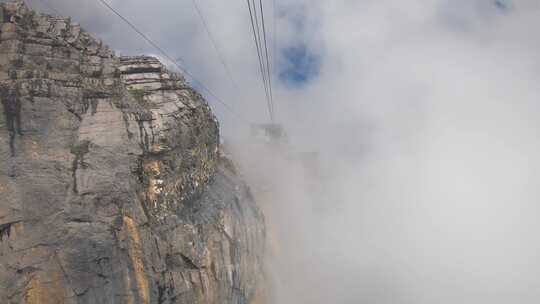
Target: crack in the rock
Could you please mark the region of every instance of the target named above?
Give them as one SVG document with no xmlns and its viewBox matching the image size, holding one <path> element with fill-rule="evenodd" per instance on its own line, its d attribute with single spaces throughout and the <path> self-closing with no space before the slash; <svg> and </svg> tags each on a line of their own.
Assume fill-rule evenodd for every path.
<svg viewBox="0 0 540 304">
<path fill-rule="evenodd" d="M 1 242 L 10 238 L 11 232 L 13 225 L 14 225 L 20 222 L 21 221 L 13 221 L 15 222 L 11 222 L 0 225 L 0 242 Z"/>
<path fill-rule="evenodd" d="M 89 151 L 90 141 L 86 140 L 72 146 L 71 151 L 70 151 L 75 157 L 72 164 L 72 171 L 73 185 L 72 189 L 74 193 L 78 194 L 77 171 L 80 167 L 85 168 L 89 165 L 84 162 L 84 157 Z"/>
<path fill-rule="evenodd" d="M 7 128 L 9 136 L 9 141 L 10 151 L 11 157 L 15 157 L 16 152 L 15 149 L 15 138 L 17 134 L 22 136 L 21 117 L 21 106 L 20 101 L 18 97 L 18 93 L 16 88 L 8 88 L 4 87 L 0 89 L 0 97 L 3 108 L 5 119 L 7 124 Z"/>
</svg>

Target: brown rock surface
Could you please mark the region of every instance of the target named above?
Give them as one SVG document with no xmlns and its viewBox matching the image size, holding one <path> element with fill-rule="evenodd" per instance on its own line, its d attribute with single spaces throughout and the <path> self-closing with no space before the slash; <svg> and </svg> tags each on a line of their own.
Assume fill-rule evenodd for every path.
<svg viewBox="0 0 540 304">
<path fill-rule="evenodd" d="M 261 277 L 264 236 L 264 220 L 247 187 L 218 152 L 219 138 L 218 123 L 204 99 L 188 85 L 181 76 L 170 72 L 157 59 L 145 56 L 118 58 L 111 50 L 66 18 L 37 14 L 19 2 L 0 5 L 0 202 L 0 303 L 250 303 L 257 292 Z"/>
</svg>

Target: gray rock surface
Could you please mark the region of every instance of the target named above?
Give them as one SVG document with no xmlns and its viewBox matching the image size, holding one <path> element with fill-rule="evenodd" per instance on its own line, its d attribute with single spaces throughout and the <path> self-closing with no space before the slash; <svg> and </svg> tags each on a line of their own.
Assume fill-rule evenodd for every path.
<svg viewBox="0 0 540 304">
<path fill-rule="evenodd" d="M 0 3 L 0 303 L 54 304 L 69 303 L 255 303 L 262 278 L 262 262 L 264 246 L 264 220 L 247 186 L 243 183 L 230 161 L 223 157 L 219 147 L 219 126 L 205 100 L 186 83 L 182 76 L 169 72 L 157 59 L 149 57 L 118 57 L 100 41 L 92 37 L 68 18 L 39 15 L 19 3 Z"/>
</svg>

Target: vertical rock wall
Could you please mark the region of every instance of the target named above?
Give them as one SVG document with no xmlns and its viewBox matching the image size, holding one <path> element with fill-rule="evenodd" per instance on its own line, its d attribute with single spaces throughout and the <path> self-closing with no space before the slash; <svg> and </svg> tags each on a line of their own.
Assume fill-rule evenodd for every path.
<svg viewBox="0 0 540 304">
<path fill-rule="evenodd" d="M 261 282 L 264 235 L 263 218 L 249 191 L 229 162 L 220 156 L 218 124 L 203 98 L 189 86 L 181 76 L 170 72 L 154 57 L 116 57 L 112 51 L 67 18 L 39 15 L 18 2 L 0 5 L 0 303 L 50 304 L 74 303 L 251 303 Z"/>
</svg>

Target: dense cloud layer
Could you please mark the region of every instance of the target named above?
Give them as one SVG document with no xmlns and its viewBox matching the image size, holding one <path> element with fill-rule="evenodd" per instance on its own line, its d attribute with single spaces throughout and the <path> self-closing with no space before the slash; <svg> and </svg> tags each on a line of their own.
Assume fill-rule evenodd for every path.
<svg viewBox="0 0 540 304">
<path fill-rule="evenodd" d="M 279 250 L 271 260 L 277 303 L 488 303 L 538 303 L 540 299 L 540 247 L 536 236 L 540 220 L 538 183 L 540 179 L 540 87 L 540 8 L 537 1 L 446 0 L 384 1 L 277 0 L 278 54 L 291 47 L 302 46 L 317 62 L 316 74 L 300 87 L 275 80 L 279 118 L 286 126 L 295 151 L 319 151 L 325 178 L 315 198 L 313 188 L 301 184 L 310 178 L 287 161 L 261 154 L 245 153 L 243 161 L 252 160 L 256 170 L 279 191 L 265 201 L 274 227 Z M 200 4 L 243 92 L 236 92 L 229 82 L 190 1 L 109 1 L 172 54 L 184 58 L 183 64 L 244 115 L 256 121 L 266 120 L 262 90 L 257 77 L 257 64 L 244 1 L 199 0 Z M 72 16 L 124 53 L 156 53 L 96 2 L 91 0 L 31 0 L 34 6 L 47 1 L 61 12 Z M 236 142 L 242 124 L 211 100 L 224 125 L 227 138 Z M 256 167 L 260 158 L 271 158 L 272 167 Z M 290 63 L 278 55 L 278 72 Z"/>
</svg>

